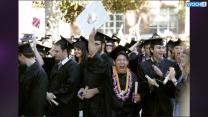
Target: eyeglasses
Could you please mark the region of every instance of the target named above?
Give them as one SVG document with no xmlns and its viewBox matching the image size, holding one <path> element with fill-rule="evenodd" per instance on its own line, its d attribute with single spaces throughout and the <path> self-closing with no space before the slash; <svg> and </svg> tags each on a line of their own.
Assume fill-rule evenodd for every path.
<svg viewBox="0 0 208 117">
<path fill-rule="evenodd" d="M 106 47 L 112 47 L 114 45 L 106 45 Z"/>
<path fill-rule="evenodd" d="M 102 44 L 96 43 L 94 44 L 97 46 L 101 45 Z"/>
</svg>

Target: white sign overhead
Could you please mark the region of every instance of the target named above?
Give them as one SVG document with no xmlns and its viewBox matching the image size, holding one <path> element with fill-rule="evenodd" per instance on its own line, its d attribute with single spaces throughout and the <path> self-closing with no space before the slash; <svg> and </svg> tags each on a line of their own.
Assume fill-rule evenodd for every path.
<svg viewBox="0 0 208 117">
<path fill-rule="evenodd" d="M 104 23 L 108 21 L 109 17 L 106 10 L 105 9 L 101 1 L 93 1 L 93 2 L 87 5 L 86 7 L 80 14 L 76 19 L 76 21 L 81 31 L 81 35 L 85 37 L 87 39 L 88 39 L 91 32 L 93 28 L 97 29 L 103 25 Z"/>
</svg>

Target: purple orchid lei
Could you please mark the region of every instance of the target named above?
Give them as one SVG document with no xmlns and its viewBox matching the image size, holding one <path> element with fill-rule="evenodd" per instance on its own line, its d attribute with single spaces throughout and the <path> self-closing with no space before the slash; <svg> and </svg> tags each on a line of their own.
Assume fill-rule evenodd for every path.
<svg viewBox="0 0 208 117">
<path fill-rule="evenodd" d="M 121 91 L 120 93 L 117 85 L 116 77 L 116 73 L 114 71 L 112 76 L 113 82 L 114 88 L 113 88 L 115 93 L 117 97 L 118 98 L 122 100 L 122 101 L 126 101 L 129 97 L 131 91 L 132 81 L 132 77 L 130 72 L 128 68 L 129 75 L 128 73 L 128 83 L 129 81 L 127 92 L 123 92 Z"/>
</svg>

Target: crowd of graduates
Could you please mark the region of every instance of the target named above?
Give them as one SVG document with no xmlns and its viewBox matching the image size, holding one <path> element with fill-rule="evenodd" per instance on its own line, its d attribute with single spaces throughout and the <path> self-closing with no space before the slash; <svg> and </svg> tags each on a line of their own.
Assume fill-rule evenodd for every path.
<svg viewBox="0 0 208 117">
<path fill-rule="evenodd" d="M 118 45 L 120 39 L 115 36 L 110 37 L 100 32 L 93 30 L 88 39 L 86 39 L 82 36 L 68 39 L 61 37 L 61 39 L 54 43 L 51 49 L 44 49 L 46 55 L 41 55 L 43 46 L 39 48 L 34 37 L 32 43 L 23 43 L 19 44 L 18 52 L 19 66 L 19 116 L 55 116 L 59 117 L 63 116 L 70 117 L 128 117 L 165 116 L 169 117 L 174 116 L 189 116 L 189 82 L 190 78 L 189 63 L 189 49 L 181 39 L 165 41 L 166 40 L 155 33 L 151 38 L 138 41 L 134 41 L 124 46 Z"/>
</svg>

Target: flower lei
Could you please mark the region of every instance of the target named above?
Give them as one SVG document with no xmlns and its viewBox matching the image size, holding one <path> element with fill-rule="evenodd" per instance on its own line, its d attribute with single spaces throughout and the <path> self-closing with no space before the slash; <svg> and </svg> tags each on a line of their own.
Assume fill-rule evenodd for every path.
<svg viewBox="0 0 208 117">
<path fill-rule="evenodd" d="M 129 69 L 127 68 L 126 83 L 125 89 L 124 91 L 122 90 L 121 89 L 119 80 L 117 71 L 115 66 L 113 66 L 113 76 L 112 74 L 113 83 L 114 87 L 113 88 L 115 93 L 117 97 L 118 98 L 122 100 L 122 101 L 126 101 L 129 97 L 131 89 L 132 83 L 132 77 Z"/>
</svg>

